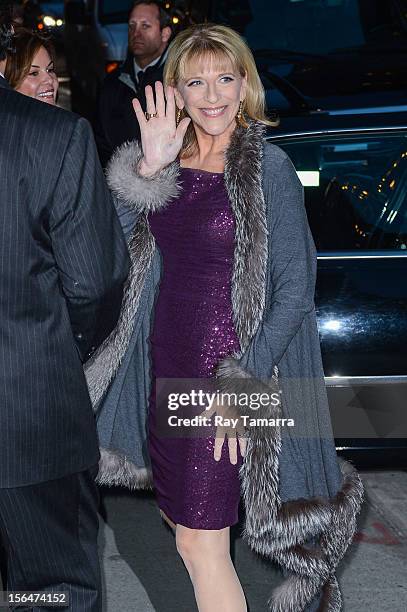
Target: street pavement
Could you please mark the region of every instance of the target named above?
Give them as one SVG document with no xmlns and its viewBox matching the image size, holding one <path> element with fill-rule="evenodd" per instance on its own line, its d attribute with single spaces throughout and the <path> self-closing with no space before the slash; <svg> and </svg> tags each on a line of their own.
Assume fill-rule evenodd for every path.
<svg viewBox="0 0 407 612">
<path fill-rule="evenodd" d="M 101 530 L 100 547 L 106 593 L 104 612 L 197 612 L 192 589 L 187 573 L 175 549 L 174 536 L 160 518 L 152 495 L 145 493 L 129 493 L 124 491 L 103 489 L 102 494 Z M 362 475 L 367 494 L 366 502 L 359 519 L 358 533 L 338 573 L 344 599 L 343 612 L 407 612 L 407 472 L 364 472 Z M 267 600 L 271 590 L 281 579 L 277 570 L 250 551 L 241 537 L 238 529 L 234 529 L 232 550 L 234 561 L 246 595 L 250 612 L 267 612 Z"/>
</svg>

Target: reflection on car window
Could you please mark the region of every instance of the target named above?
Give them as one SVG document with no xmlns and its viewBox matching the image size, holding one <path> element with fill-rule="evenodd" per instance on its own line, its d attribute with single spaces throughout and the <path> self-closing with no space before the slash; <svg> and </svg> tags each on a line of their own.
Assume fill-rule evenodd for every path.
<svg viewBox="0 0 407 612">
<path fill-rule="evenodd" d="M 241 0 L 234 2 L 227 0 L 213 0 L 212 21 L 230 25 L 244 35 L 253 51 L 266 48 L 317 54 L 326 54 L 337 50 L 368 45 L 381 45 L 406 44 L 406 26 L 398 0 Z"/>
<path fill-rule="evenodd" d="M 388 250 L 407 250 L 407 135 L 376 135 L 364 137 L 328 137 L 287 141 L 279 144 L 290 156 L 305 187 L 305 199 L 309 221 L 318 251 L 371 249 Z"/>
</svg>

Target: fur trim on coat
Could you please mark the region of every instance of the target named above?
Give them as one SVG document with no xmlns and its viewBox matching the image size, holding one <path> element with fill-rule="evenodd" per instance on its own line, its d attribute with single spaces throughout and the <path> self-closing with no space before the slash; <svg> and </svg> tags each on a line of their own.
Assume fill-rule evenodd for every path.
<svg viewBox="0 0 407 612">
<path fill-rule="evenodd" d="M 342 607 L 342 599 L 335 573 L 337 566 L 351 543 L 356 530 L 356 518 L 360 510 L 363 499 L 363 485 L 357 472 L 349 462 L 339 459 L 343 480 L 342 488 L 333 499 L 323 498 L 301 499 L 282 503 L 279 494 L 279 457 L 281 450 L 281 427 L 258 426 L 251 429 L 244 461 L 241 469 L 242 489 L 245 508 L 250 510 L 246 515 L 244 535 L 252 549 L 261 555 L 275 561 L 294 574 L 275 589 L 269 601 L 270 612 L 302 612 L 322 589 L 322 599 L 318 612 L 339 612 Z M 239 379 L 242 385 L 241 389 L 245 394 L 265 392 L 270 384 L 258 380 L 240 367 L 236 359 L 229 358 L 222 362 L 217 372 L 222 382 L 222 391 L 239 393 Z M 262 407 L 255 416 L 259 418 L 278 418 L 282 416 L 280 403 L 272 412 L 269 407 Z M 273 378 L 274 390 L 278 389 L 278 371 L 275 366 Z M 313 538 L 318 538 L 318 543 L 310 547 L 304 546 Z"/>
<path fill-rule="evenodd" d="M 250 431 L 246 455 L 241 469 L 242 489 L 246 510 L 245 536 L 252 550 L 277 562 L 292 574 L 272 595 L 268 608 L 273 612 L 303 612 L 321 590 L 323 595 L 318 612 L 340 612 L 341 596 L 334 572 L 353 538 L 363 496 L 363 486 L 355 468 L 345 461 L 339 460 L 344 485 L 334 498 L 316 498 L 282 502 L 279 493 L 279 457 L 281 450 L 281 432 L 279 427 L 254 427 Z M 239 359 L 249 345 L 264 315 L 265 305 L 268 244 L 266 207 L 262 187 L 262 165 L 264 126 L 252 121 L 248 128 L 236 128 L 226 155 L 225 182 L 235 219 L 235 252 L 232 282 L 232 303 L 235 327 L 240 341 L 240 353 L 222 360 L 216 371 L 221 390 L 238 393 L 240 388 L 246 392 L 264 390 L 280 393 L 276 365 L 271 380 L 261 381 L 239 365 Z M 136 174 L 141 152 L 138 142 L 130 142 L 119 148 L 108 166 L 108 183 L 113 192 L 140 215 L 129 245 L 132 263 L 118 326 L 85 366 L 91 398 L 96 410 L 124 358 L 132 334 L 134 314 L 137 308 L 146 274 L 152 263 L 155 245 L 147 220 L 147 212 L 160 210 L 179 194 L 179 164 L 175 162 L 153 177 L 145 178 Z M 105 484 L 121 484 L 130 488 L 138 488 L 146 484 L 147 476 L 123 457 L 110 451 L 103 451 L 98 481 Z M 281 405 L 261 407 L 258 417 L 277 418 L 282 416 Z M 309 546 L 311 538 L 318 543 Z"/>
<path fill-rule="evenodd" d="M 137 168 L 142 157 L 142 151 L 137 141 L 133 141 L 125 144 L 116 150 L 109 163 L 107 169 L 108 184 L 111 190 L 120 199 L 139 212 L 153 212 L 159 209 L 165 204 L 178 196 L 180 189 L 177 180 L 179 173 L 179 164 L 175 161 L 151 177 L 143 177 L 137 174 Z"/>
</svg>

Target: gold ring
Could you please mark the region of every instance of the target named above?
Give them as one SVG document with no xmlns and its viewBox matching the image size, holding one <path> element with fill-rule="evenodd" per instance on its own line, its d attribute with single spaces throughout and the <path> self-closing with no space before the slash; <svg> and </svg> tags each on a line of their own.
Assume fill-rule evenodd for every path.
<svg viewBox="0 0 407 612">
<path fill-rule="evenodd" d="M 158 116 L 158 112 L 152 113 L 145 112 L 145 116 L 148 122 L 149 119 L 150 121 L 150 119 Z"/>
</svg>

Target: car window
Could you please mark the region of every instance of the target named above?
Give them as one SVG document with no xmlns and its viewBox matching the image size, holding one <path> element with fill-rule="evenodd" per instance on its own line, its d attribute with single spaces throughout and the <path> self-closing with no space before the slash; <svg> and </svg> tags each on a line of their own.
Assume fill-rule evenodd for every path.
<svg viewBox="0 0 407 612">
<path fill-rule="evenodd" d="M 227 0 L 213 0 L 211 20 L 218 23 L 224 23 L 230 25 L 244 35 L 253 50 L 275 49 L 315 54 L 325 54 L 348 48 L 376 45 L 395 46 L 406 45 L 406 26 L 399 0 L 241 0 L 234 2 Z"/>
<path fill-rule="evenodd" d="M 307 215 L 318 251 L 340 251 L 365 249 L 394 250 L 407 250 L 407 134 L 385 135 L 323 137 L 288 139 L 278 143 L 290 157 L 304 186 Z"/>
</svg>

